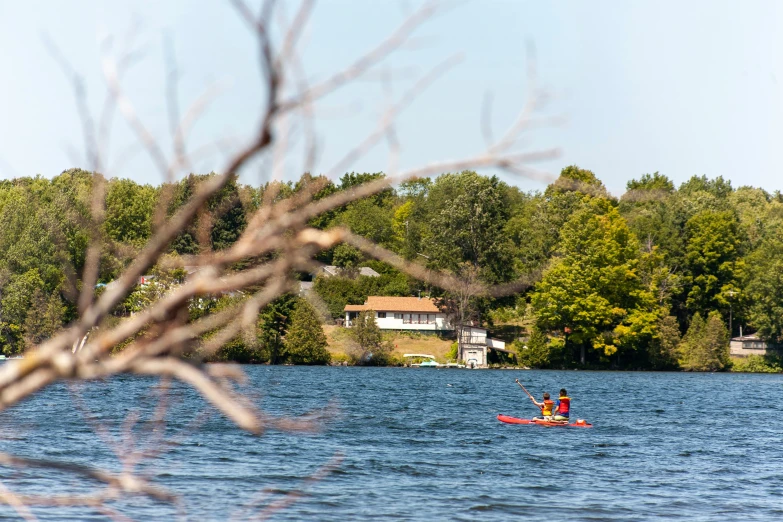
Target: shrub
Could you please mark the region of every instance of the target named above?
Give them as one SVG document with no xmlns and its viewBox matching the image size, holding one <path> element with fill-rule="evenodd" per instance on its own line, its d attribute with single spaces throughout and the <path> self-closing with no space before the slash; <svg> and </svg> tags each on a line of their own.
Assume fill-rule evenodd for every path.
<svg viewBox="0 0 783 522">
<path fill-rule="evenodd" d="M 760 356 L 762 355 L 751 355 L 745 358 L 736 358 L 732 360 L 733 363 L 731 371 L 736 372 L 759 373 L 783 373 L 783 361 L 780 356 L 774 355 Z"/>
</svg>

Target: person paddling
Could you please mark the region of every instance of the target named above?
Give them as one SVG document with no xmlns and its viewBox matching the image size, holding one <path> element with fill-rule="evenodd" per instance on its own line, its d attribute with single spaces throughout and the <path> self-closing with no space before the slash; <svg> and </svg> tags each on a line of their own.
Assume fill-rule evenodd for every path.
<svg viewBox="0 0 783 522">
<path fill-rule="evenodd" d="M 547 421 L 552 420 L 552 415 L 555 402 L 550 398 L 550 394 L 545 392 L 543 395 L 543 402 L 540 403 L 531 397 L 531 401 L 538 407 L 541 409 L 542 417 L 534 417 L 533 421 L 534 420 L 543 420 Z"/>
<path fill-rule="evenodd" d="M 566 389 L 561 389 L 558 400 L 556 401 L 555 406 L 554 413 L 552 419 L 556 421 L 563 421 L 568 422 L 570 413 L 570 403 L 571 399 L 568 397 Z"/>
<path fill-rule="evenodd" d="M 547 392 L 543 394 L 544 401 L 541 403 L 537 402 L 535 399 L 521 383 L 516 379 L 515 381 L 520 387 L 528 396 L 533 403 L 540 408 L 544 417 L 543 419 L 537 417 L 533 420 L 551 420 L 552 410 L 555 402 L 550 400 L 550 396 Z"/>
</svg>

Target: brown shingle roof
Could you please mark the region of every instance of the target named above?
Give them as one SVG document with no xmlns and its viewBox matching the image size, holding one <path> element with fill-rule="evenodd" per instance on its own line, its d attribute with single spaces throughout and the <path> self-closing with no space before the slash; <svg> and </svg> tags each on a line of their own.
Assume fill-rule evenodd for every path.
<svg viewBox="0 0 783 522">
<path fill-rule="evenodd" d="M 363 305 L 346 305 L 344 310 L 349 312 L 369 310 L 379 311 L 402 312 L 417 312 L 436 313 L 440 311 L 431 298 L 406 297 L 369 296 Z"/>
</svg>

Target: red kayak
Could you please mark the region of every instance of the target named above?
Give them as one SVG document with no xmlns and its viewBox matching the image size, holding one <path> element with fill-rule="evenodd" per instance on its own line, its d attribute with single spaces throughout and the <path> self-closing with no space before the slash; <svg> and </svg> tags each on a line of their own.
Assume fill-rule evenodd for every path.
<svg viewBox="0 0 783 522">
<path fill-rule="evenodd" d="M 582 419 L 578 419 L 573 423 L 560 422 L 556 421 L 551 421 L 532 419 L 523 419 L 500 414 L 496 418 L 502 422 L 512 424 L 532 424 L 544 426 L 561 426 L 566 427 L 589 428 L 593 425 L 588 423 Z"/>
</svg>

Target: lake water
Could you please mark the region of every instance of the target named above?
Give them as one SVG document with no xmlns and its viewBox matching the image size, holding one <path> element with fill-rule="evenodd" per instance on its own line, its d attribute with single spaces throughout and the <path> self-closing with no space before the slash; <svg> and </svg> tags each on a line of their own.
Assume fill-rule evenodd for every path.
<svg viewBox="0 0 783 522">
<path fill-rule="evenodd" d="M 205 403 L 183 384 L 172 385 L 167 434 L 180 440 L 167 448 L 154 441 L 159 434 L 141 423 L 134 431 L 135 444 L 149 442 L 165 451 L 143 467 L 151 480 L 183 496 L 188 520 L 246 519 L 286 492 L 303 487 L 303 480 L 339 453 L 345 457 L 337 471 L 305 487 L 307 495 L 273 516 L 274 520 L 586 520 L 783 520 L 783 376 L 771 375 L 489 370 L 483 371 L 384 368 L 246 366 L 257 402 L 270 413 L 295 415 L 336 402 L 336 413 L 320 433 L 310 435 L 270 432 L 260 438 L 244 434 L 219 415 L 201 416 Z M 0 449 L 29 457 L 73 461 L 119 469 L 119 460 L 103 439 L 120 436 L 128 414 L 147 418 L 156 403 L 154 380 L 129 376 L 73 387 L 55 386 L 0 415 Z M 536 395 L 568 388 L 574 416 L 592 421 L 593 429 L 552 428 L 500 424 L 494 417 L 499 413 L 529 417 L 537 412 L 514 382 L 517 377 Z M 93 484 L 74 481 L 67 475 L 46 470 L 0 470 L 5 487 L 25 494 L 84 494 L 95 490 Z M 178 514 L 173 507 L 139 497 L 112 504 L 117 511 L 136 519 L 172 519 Z M 106 514 L 71 508 L 37 508 L 33 512 L 42 519 L 105 520 Z M 97 437 L 91 422 L 107 426 L 107 432 Z M 8 507 L 1 507 L 0 516 L 15 517 Z"/>
</svg>

